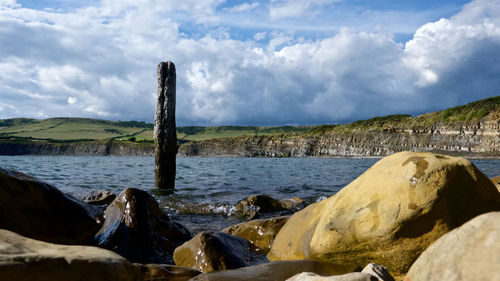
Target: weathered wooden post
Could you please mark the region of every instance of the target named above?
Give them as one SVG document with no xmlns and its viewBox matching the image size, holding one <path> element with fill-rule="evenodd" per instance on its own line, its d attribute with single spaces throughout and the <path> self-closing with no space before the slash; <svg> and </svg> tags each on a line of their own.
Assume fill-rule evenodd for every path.
<svg viewBox="0 0 500 281">
<path fill-rule="evenodd" d="M 162 189 L 175 189 L 176 164 L 176 155 L 178 151 L 176 130 L 175 117 L 176 91 L 176 77 L 175 66 L 173 62 L 169 61 L 159 63 L 157 70 L 158 81 L 157 100 L 154 124 L 155 156 L 155 187 Z"/>
</svg>

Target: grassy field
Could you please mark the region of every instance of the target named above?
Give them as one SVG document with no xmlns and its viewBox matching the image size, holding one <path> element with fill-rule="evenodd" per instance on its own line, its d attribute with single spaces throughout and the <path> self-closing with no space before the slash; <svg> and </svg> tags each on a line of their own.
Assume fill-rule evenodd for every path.
<svg viewBox="0 0 500 281">
<path fill-rule="evenodd" d="M 153 142 L 153 125 L 141 122 L 129 121 L 131 122 L 117 122 L 102 120 L 79 118 L 54 118 L 41 120 L 18 118 L 16 119 L 10 119 L 0 120 L 0 137 L 4 138 L 16 138 L 28 140 L 68 141 L 85 140 L 109 140 L 145 142 Z M 298 133 L 308 131 L 310 127 L 294 127 L 290 126 L 274 127 L 227 126 L 213 127 L 203 127 L 190 126 L 186 127 L 178 127 L 178 139 L 186 141 L 194 141 L 207 140 L 215 138 L 222 138 L 242 136 L 274 135 L 288 133 Z"/>
<path fill-rule="evenodd" d="M 500 96 L 497 96 L 460 106 L 432 113 L 423 114 L 416 117 L 408 115 L 393 115 L 358 121 L 343 125 L 301 126 L 262 127 L 244 126 L 231 126 L 205 127 L 195 126 L 177 127 L 178 139 L 185 141 L 199 141 L 217 138 L 228 138 L 242 136 L 253 136 L 291 134 L 318 134 L 337 133 L 368 130 L 382 130 L 394 128 L 407 128 L 432 125 L 437 123 L 470 124 L 476 123 L 483 118 L 496 120 L 500 119 Z M 41 120 L 35 119 L 17 118 L 0 120 L 0 139 L 16 139 L 22 141 L 58 141 L 109 140 L 143 142 L 153 142 L 153 125 L 137 121 L 120 122 L 82 118 L 53 118 Z"/>
</svg>

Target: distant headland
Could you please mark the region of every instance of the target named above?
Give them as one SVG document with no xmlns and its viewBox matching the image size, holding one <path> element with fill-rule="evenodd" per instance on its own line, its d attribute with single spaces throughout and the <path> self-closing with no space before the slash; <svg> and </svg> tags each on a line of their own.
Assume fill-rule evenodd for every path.
<svg viewBox="0 0 500 281">
<path fill-rule="evenodd" d="M 179 143 L 179 156 L 230 156 L 253 157 L 350 157 L 383 156 L 404 150 L 437 152 L 447 154 L 474 157 L 487 157 L 500 158 L 500 95 L 441 111 L 423 114 L 415 117 L 408 115 L 391 115 L 339 125 L 264 127 L 242 126 L 229 126 L 207 127 L 193 126 L 177 127 Z M 153 135 L 153 124 L 134 121 L 111 121 L 82 118 L 53 118 L 41 120 L 37 119 L 16 118 L 0 120 L 0 155 L 135 155 L 150 156 L 154 155 Z"/>
</svg>

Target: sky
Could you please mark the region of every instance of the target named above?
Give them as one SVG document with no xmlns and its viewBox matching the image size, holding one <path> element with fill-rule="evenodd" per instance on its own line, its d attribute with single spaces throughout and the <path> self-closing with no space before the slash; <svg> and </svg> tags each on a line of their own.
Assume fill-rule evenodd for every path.
<svg viewBox="0 0 500 281">
<path fill-rule="evenodd" d="M 101 0 L 80 1 L 74 0 L 0 0 L 0 118 L 86 117 L 112 120 L 153 122 L 157 87 L 156 69 L 159 62 L 169 60 L 175 63 L 177 71 L 177 125 L 257 125 L 261 126 L 333 124 L 393 114 L 418 114 L 439 110 L 498 95 L 500 88 L 500 0 L 449 1 L 441 0 L 308 0 Z"/>
</svg>

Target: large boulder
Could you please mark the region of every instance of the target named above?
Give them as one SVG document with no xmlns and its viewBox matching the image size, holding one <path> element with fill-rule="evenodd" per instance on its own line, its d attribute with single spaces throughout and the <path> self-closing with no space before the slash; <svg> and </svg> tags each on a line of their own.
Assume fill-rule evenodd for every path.
<svg viewBox="0 0 500 281">
<path fill-rule="evenodd" d="M 105 211 L 105 220 L 104 224 L 95 237 L 97 245 L 104 248 L 112 250 L 133 262 L 144 263 L 172 263 L 172 254 L 175 248 L 191 238 L 191 235 L 187 229 L 178 223 L 171 221 L 166 213 L 162 211 L 154 198 L 148 193 L 139 189 L 129 188 L 119 194 L 115 200 L 111 203 Z"/>
<path fill-rule="evenodd" d="M 404 281 L 435 281 L 448 280 L 461 281 L 470 280 L 481 281 L 500 280 L 500 212 L 491 212 L 477 217 L 458 228 L 444 235 L 425 250 L 411 267 Z"/>
<path fill-rule="evenodd" d="M 262 281 L 283 281 L 301 272 L 313 272 L 325 276 L 343 274 L 354 271 L 356 268 L 340 264 L 333 264 L 309 260 L 299 260 L 297 261 L 280 261 L 262 264 L 237 269 L 206 273 L 203 273 L 190 280 L 195 281 L 253 281 L 257 280 Z"/>
<path fill-rule="evenodd" d="M 226 233 L 218 232 L 213 233 L 207 232 L 201 232 L 192 239 L 177 248 L 174 253 L 173 258 L 176 265 L 188 267 L 205 272 L 217 271 L 222 270 L 238 268 L 247 266 L 258 260 L 258 257 L 252 254 L 250 250 L 250 242 L 246 240 Z"/>
<path fill-rule="evenodd" d="M 289 218 L 289 216 L 282 216 L 280 217 L 271 218 L 265 219 L 259 219 L 253 220 L 230 226 L 222 230 L 223 232 L 246 239 L 252 243 L 254 249 L 257 253 L 264 254 L 268 253 L 274 240 L 276 235 L 286 222 Z"/>
<path fill-rule="evenodd" d="M 13 232 L 6 230 L 0 230 L 0 280 L 31 281 L 78 281 L 82 280 L 105 281 L 111 280 L 134 281 L 144 280 L 140 270 L 124 258 L 110 251 L 96 247 L 82 246 L 70 246 L 53 244 L 35 240 L 21 236 Z"/>
<path fill-rule="evenodd" d="M 95 220 L 91 207 L 63 193 L 54 187 L 22 173 L 0 168 L 0 228 L 11 230 L 27 237 L 52 243 L 69 244 L 85 244 L 90 242 L 100 226 Z"/>
<path fill-rule="evenodd" d="M 277 235 L 268 255 L 269 260 L 315 259 L 336 263 L 347 263 L 361 266 L 370 262 L 383 264 L 395 275 L 405 274 L 413 262 L 431 243 L 447 232 L 479 214 L 500 209 L 500 194 L 491 181 L 466 159 L 427 153 L 402 152 L 384 158 L 335 195 L 327 199 L 309 206 L 291 217 Z"/>
</svg>

